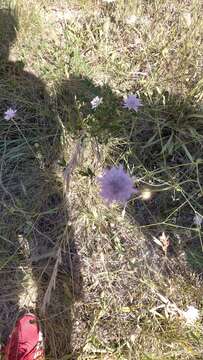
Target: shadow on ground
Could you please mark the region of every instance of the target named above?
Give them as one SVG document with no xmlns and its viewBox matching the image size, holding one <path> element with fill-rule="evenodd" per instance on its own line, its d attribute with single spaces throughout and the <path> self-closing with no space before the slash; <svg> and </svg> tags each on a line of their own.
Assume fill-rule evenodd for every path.
<svg viewBox="0 0 203 360">
<path fill-rule="evenodd" d="M 0 190 L 0 207 L 1 211 L 0 230 L 0 284 L 1 288 L 0 305 L 0 340 L 3 344 L 21 311 L 35 311 L 39 316 L 46 336 L 47 352 L 52 358 L 57 359 L 71 352 L 72 312 L 74 301 L 79 298 L 82 292 L 82 280 L 80 272 L 80 261 L 74 238 L 74 229 L 67 224 L 71 213 L 63 194 L 64 189 L 62 172 L 56 165 L 61 156 L 60 140 L 61 130 L 56 118 L 52 101 L 49 97 L 44 83 L 34 75 L 24 70 L 24 63 L 20 61 L 13 62 L 8 60 L 10 47 L 15 40 L 18 27 L 18 19 L 15 13 L 7 9 L 0 9 L 0 83 L 1 89 L 0 102 L 1 122 L 0 145 L 1 167 Z M 16 117 L 8 121 L 4 119 L 4 113 L 8 108 L 17 109 Z"/>
</svg>

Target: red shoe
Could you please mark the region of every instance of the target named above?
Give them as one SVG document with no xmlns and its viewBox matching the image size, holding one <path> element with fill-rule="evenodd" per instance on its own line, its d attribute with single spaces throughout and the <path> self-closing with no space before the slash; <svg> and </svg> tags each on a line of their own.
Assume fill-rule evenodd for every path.
<svg viewBox="0 0 203 360">
<path fill-rule="evenodd" d="M 33 314 L 28 313 L 22 316 L 18 319 L 4 349 L 5 360 L 45 360 L 45 354 L 42 333 L 40 329 L 37 317 Z"/>
</svg>

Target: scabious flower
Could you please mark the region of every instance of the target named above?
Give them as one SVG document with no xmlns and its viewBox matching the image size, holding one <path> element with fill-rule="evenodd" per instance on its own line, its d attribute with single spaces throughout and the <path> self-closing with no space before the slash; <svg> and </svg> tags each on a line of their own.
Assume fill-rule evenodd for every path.
<svg viewBox="0 0 203 360">
<path fill-rule="evenodd" d="M 191 325 L 192 324 L 199 319 L 199 310 L 197 309 L 193 306 L 189 306 L 187 311 L 183 311 L 183 316 L 185 319 L 187 324 Z"/>
<path fill-rule="evenodd" d="M 97 97 L 93 98 L 92 102 L 91 100 L 91 105 L 92 109 L 94 109 L 98 107 L 103 101 L 103 98 L 101 97 L 95 96 Z"/>
<path fill-rule="evenodd" d="M 106 169 L 103 174 L 99 179 L 100 184 L 101 186 L 101 190 L 100 194 L 107 203 L 117 202 L 124 203 L 127 201 L 136 190 L 133 186 L 133 181 L 131 177 L 125 172 L 122 165 L 121 165 L 117 168 L 118 167 L 113 167 L 110 169 Z"/>
<path fill-rule="evenodd" d="M 203 219 L 203 218 L 200 214 L 196 213 L 195 214 L 195 215 L 193 219 L 194 224 L 198 226 L 198 227 L 202 227 L 201 226 Z"/>
<path fill-rule="evenodd" d="M 10 108 L 8 108 L 7 111 L 4 112 L 4 119 L 8 121 L 12 119 L 16 116 L 17 110 Z"/>
<path fill-rule="evenodd" d="M 124 101 L 123 107 L 126 108 L 128 108 L 130 110 L 138 111 L 139 107 L 143 106 L 143 105 L 140 99 L 135 95 L 129 95 Z"/>
</svg>

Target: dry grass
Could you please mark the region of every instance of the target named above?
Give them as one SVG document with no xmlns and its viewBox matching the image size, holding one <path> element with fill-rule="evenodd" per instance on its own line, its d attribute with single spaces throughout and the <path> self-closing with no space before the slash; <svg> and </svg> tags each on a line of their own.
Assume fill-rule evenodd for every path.
<svg viewBox="0 0 203 360">
<path fill-rule="evenodd" d="M 173 311 L 175 305 L 183 311 L 192 304 L 202 312 L 202 229 L 192 224 L 195 213 L 203 214 L 202 199 L 203 161 L 201 156 L 203 119 L 202 108 L 202 3 L 197 1 L 120 1 L 108 5 L 101 1 L 60 1 L 12 0 L 10 4 L 20 23 L 15 43 L 10 51 L 10 58 L 14 64 L 8 66 L 8 59 L 0 64 L 1 84 L 0 108 L 2 114 L 8 106 L 17 106 L 18 116 L 14 123 L 5 123 L 2 115 L 0 144 L 1 158 L 1 218 L 0 222 L 1 280 L 2 294 L 0 298 L 2 340 L 20 311 L 18 303 L 31 277 L 36 285 L 36 298 L 30 306 L 40 315 L 47 340 L 47 353 L 49 359 L 97 359 L 176 360 L 203 359 L 202 318 L 193 326 L 187 326 L 179 313 Z M 149 189 L 153 195 L 148 201 L 137 199 L 131 200 L 125 210 L 119 206 L 107 207 L 100 198 L 96 179 L 104 167 L 122 163 L 135 178 L 139 190 Z M 122 108 L 122 96 L 131 92 L 139 94 L 144 104 L 143 110 L 135 114 Z M 90 102 L 95 95 L 103 96 L 103 104 L 95 112 L 90 109 Z M 170 245 L 167 250 L 160 246 L 158 241 L 163 232 L 170 238 Z M 42 315 L 42 308 L 45 294 L 50 303 Z M 68 186 L 64 189 L 64 169 Z M 6 0 L 1 6 L 8 5 Z"/>
</svg>

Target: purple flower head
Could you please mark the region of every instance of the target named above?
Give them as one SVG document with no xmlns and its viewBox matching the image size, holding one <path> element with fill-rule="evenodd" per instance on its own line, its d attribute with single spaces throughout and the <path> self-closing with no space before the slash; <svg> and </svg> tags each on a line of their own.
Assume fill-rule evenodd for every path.
<svg viewBox="0 0 203 360">
<path fill-rule="evenodd" d="M 137 191 L 133 188 L 133 181 L 131 177 L 125 172 L 122 165 L 121 165 L 117 168 L 118 167 L 113 167 L 110 169 L 106 169 L 103 174 L 101 178 L 99 178 L 99 181 L 101 186 L 101 190 L 100 194 L 108 203 L 117 202 L 125 203 L 131 196 L 131 194 Z"/>
<path fill-rule="evenodd" d="M 17 110 L 10 108 L 8 108 L 7 111 L 4 112 L 4 119 L 8 121 L 12 119 L 16 116 Z"/>
<path fill-rule="evenodd" d="M 129 95 L 124 101 L 123 107 L 126 108 L 130 109 L 129 110 L 133 109 L 134 111 L 138 111 L 139 107 L 143 106 L 142 102 L 141 101 L 136 95 Z"/>
</svg>

